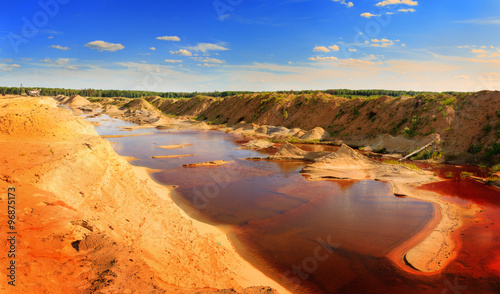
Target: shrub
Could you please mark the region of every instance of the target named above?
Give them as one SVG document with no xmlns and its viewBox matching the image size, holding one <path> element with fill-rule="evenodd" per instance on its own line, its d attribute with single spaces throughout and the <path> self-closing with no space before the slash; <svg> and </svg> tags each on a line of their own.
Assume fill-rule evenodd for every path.
<svg viewBox="0 0 500 294">
<path fill-rule="evenodd" d="M 495 143 L 491 146 L 489 147 L 484 151 L 486 151 L 485 156 L 486 159 L 489 159 L 494 155 L 500 154 L 500 143 Z"/>
<path fill-rule="evenodd" d="M 484 147 L 485 146 L 480 145 L 472 144 L 469 149 L 468 152 L 472 154 L 477 154 L 481 152 Z"/>
<path fill-rule="evenodd" d="M 488 123 L 484 128 L 483 126 L 483 131 L 486 131 L 484 132 L 489 133 L 492 129 L 493 127 Z"/>
</svg>

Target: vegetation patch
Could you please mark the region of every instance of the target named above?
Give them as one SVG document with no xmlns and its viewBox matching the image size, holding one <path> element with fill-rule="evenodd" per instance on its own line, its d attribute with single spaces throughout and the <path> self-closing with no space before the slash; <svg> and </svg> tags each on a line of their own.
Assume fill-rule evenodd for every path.
<svg viewBox="0 0 500 294">
<path fill-rule="evenodd" d="M 413 170 L 421 171 L 421 169 L 416 165 L 412 163 L 399 161 L 395 160 L 384 160 L 383 163 L 386 164 L 401 165 L 409 168 Z"/>
</svg>

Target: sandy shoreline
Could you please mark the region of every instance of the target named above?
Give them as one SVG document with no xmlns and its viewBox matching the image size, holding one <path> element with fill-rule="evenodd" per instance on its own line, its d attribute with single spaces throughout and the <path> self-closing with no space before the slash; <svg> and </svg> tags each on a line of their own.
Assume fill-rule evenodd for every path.
<svg viewBox="0 0 500 294">
<path fill-rule="evenodd" d="M 169 202 L 174 207 L 176 207 L 179 212 L 183 217 L 191 222 L 201 235 L 208 234 L 213 235 L 218 242 L 227 249 L 235 253 L 235 255 L 239 257 L 240 265 L 239 269 L 234 269 L 238 274 L 237 283 L 244 288 L 254 286 L 268 286 L 275 289 L 280 293 L 287 294 L 292 293 L 261 272 L 242 257 L 238 253 L 222 228 L 217 227 L 206 223 L 201 222 L 191 217 L 179 207 L 175 203 L 172 199 L 171 195 L 173 188 L 157 183 L 150 177 L 149 173 L 155 170 L 150 170 L 146 167 L 132 166 L 133 171 L 137 178 L 145 182 L 157 195 L 159 197 Z"/>
<path fill-rule="evenodd" d="M 394 195 L 410 197 L 435 204 L 439 208 L 425 227 L 388 253 L 388 257 L 397 265 L 406 271 L 435 274 L 443 270 L 456 256 L 456 243 L 451 236 L 453 232 L 462 226 L 464 217 L 476 214 L 481 210 L 478 206 L 472 205 L 466 208 L 461 207 L 455 204 L 442 200 L 438 193 L 418 189 L 413 187 L 439 180 L 432 173 L 419 170 L 413 170 L 402 165 L 384 164 L 368 159 L 344 144 L 337 152 L 321 158 L 303 169 L 302 173 L 310 175 L 309 180 L 320 180 L 328 178 L 362 180 L 369 179 L 387 182 L 392 185 L 392 191 Z"/>
</svg>

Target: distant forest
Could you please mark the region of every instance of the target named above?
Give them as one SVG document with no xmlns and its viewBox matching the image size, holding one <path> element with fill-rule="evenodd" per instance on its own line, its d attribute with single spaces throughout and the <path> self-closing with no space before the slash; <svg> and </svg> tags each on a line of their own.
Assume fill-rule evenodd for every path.
<svg viewBox="0 0 500 294">
<path fill-rule="evenodd" d="M 267 92 L 233 91 L 195 92 L 160 92 L 144 91 L 122 90 L 83 89 L 48 88 L 36 87 L 0 87 L 0 94 L 13 94 L 22 95 L 31 89 L 42 89 L 41 95 L 46 96 L 50 96 L 63 95 L 67 96 L 78 95 L 88 97 L 114 97 L 135 98 L 155 96 L 159 96 L 165 98 L 190 98 L 198 96 L 205 96 L 222 98 L 240 94 L 261 93 L 269 93 Z M 277 93 L 288 93 L 298 95 L 316 93 L 326 93 L 336 96 L 350 98 L 363 97 L 380 96 L 385 95 L 394 97 L 407 96 L 413 96 L 432 92 L 408 91 L 382 90 L 378 89 L 362 90 L 336 89 L 330 89 L 328 90 L 306 90 L 296 91 L 292 90 L 286 91 L 273 91 Z M 456 94 L 456 92 L 442 92 L 446 94 Z"/>
</svg>

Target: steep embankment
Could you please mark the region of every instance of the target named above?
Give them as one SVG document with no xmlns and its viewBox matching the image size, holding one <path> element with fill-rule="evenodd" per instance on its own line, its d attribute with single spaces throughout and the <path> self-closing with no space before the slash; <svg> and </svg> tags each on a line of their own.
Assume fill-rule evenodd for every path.
<svg viewBox="0 0 500 294">
<path fill-rule="evenodd" d="M 218 124 L 232 125 L 241 121 L 263 125 L 270 125 L 309 130 L 320 126 L 331 134 L 326 140 L 340 140 L 352 146 L 372 146 L 376 149 L 390 149 L 394 151 L 407 152 L 440 135 L 441 143 L 437 149 L 442 151 L 451 159 L 458 158 L 473 162 L 485 161 L 498 162 L 500 150 L 500 91 L 483 91 L 478 93 L 449 95 L 445 94 L 425 94 L 414 98 L 381 96 L 375 99 L 351 99 L 335 97 L 321 93 L 297 96 L 292 94 L 244 94 L 226 98 L 197 97 L 189 99 L 163 99 L 155 96 L 146 99 L 166 114 L 194 116 Z"/>
<path fill-rule="evenodd" d="M 153 191 L 144 179 L 139 179 L 130 165 L 114 152 L 107 140 L 101 139 L 90 124 L 68 111 L 57 107 L 51 98 L 6 97 L 0 100 L 0 159 L 2 166 L 0 173 L 0 238 L 7 240 L 7 187 L 16 187 L 16 226 L 18 245 L 15 259 L 17 264 L 16 287 L 9 288 L 6 274 L 0 275 L 0 293 L 190 293 L 196 289 L 211 292 L 215 289 L 240 288 L 242 262 L 233 249 L 216 239 L 214 234 L 200 232 L 191 221 L 185 217 L 170 199 L 168 189 L 157 188 Z M 249 288 L 242 293 L 259 293 L 266 291 L 268 287 Z M 5 265 L 10 261 L 7 254 L 1 254 L 0 262 Z M 8 252 L 6 243 L 2 242 L 0 252 Z"/>
</svg>

